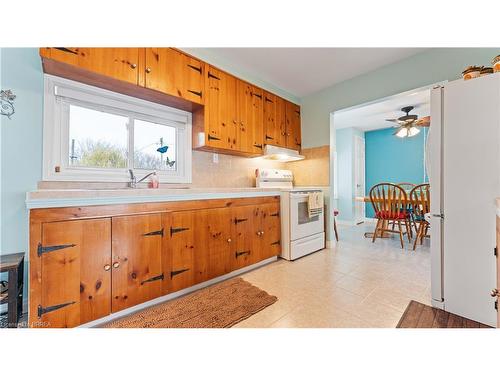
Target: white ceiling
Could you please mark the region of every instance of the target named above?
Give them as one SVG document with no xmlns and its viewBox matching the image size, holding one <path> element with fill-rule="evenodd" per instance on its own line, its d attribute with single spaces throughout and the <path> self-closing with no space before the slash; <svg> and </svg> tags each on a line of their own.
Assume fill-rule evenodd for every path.
<svg viewBox="0 0 500 375">
<path fill-rule="evenodd" d="M 335 84 L 377 69 L 381 67 L 407 58 L 424 50 L 423 48 L 206 48 L 210 51 L 251 74 L 280 88 L 300 98 Z"/>
<path fill-rule="evenodd" d="M 354 127 L 364 131 L 368 131 L 373 130 L 392 127 L 397 124 L 385 121 L 387 119 L 397 118 L 403 116 L 405 112 L 401 112 L 401 108 L 407 106 L 411 105 L 415 107 L 409 114 L 415 114 L 421 117 L 430 115 L 430 89 L 426 89 L 421 91 L 401 94 L 392 97 L 378 102 L 340 111 L 334 113 L 334 125 L 336 129 Z"/>
</svg>

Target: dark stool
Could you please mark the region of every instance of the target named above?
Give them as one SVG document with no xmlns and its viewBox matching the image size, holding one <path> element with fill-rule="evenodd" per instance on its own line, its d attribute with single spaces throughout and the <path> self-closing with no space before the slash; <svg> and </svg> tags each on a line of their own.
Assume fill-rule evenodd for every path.
<svg viewBox="0 0 500 375">
<path fill-rule="evenodd" d="M 24 253 L 16 253 L 14 254 L 0 255 L 0 273 L 8 272 L 8 290 L 5 292 L 0 294 L 0 304 L 8 303 L 8 328 L 17 328 L 19 316 L 22 312 L 24 269 Z"/>
</svg>

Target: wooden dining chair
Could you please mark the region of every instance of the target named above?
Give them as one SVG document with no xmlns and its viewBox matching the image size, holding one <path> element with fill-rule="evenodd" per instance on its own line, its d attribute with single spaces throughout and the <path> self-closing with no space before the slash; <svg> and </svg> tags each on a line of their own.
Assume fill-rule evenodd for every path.
<svg viewBox="0 0 500 375">
<path fill-rule="evenodd" d="M 410 230 L 409 235 L 410 239 L 413 235 L 412 226 L 416 233 L 417 229 L 417 225 L 414 220 L 413 217 L 413 211 L 411 203 L 409 203 L 407 209 L 409 216 L 410 226 L 409 224 Z M 404 189 L 407 194 L 408 199 L 409 198 L 409 194 L 411 191 L 416 185 L 416 184 L 409 182 L 402 182 L 397 184 L 399 186 Z"/>
<path fill-rule="evenodd" d="M 427 234 L 430 224 L 425 218 L 425 214 L 430 212 L 430 184 L 421 184 L 416 186 L 411 190 L 410 195 L 410 200 L 413 212 L 413 219 L 417 227 L 416 232 L 415 241 L 413 246 L 413 250 L 415 250 L 418 242 L 423 243 L 423 238 L 427 236 Z"/>
<path fill-rule="evenodd" d="M 410 237 L 409 218 L 407 210 L 408 201 L 406 191 L 396 184 L 388 183 L 381 183 L 372 187 L 369 192 L 370 200 L 374 210 L 377 221 L 374 233 L 371 242 L 375 242 L 377 236 L 383 237 L 385 232 L 399 233 L 401 245 L 404 249 L 403 236 L 406 234 L 410 243 L 411 243 Z M 388 227 L 390 223 L 398 225 L 399 230 L 389 229 Z M 402 225 L 405 226 L 406 232 L 403 232 Z"/>
<path fill-rule="evenodd" d="M 336 209 L 334 209 L 333 212 L 333 226 L 335 238 L 338 243 L 339 240 L 337 228 L 336 218 L 339 214 L 339 211 Z"/>
<path fill-rule="evenodd" d="M 408 182 L 401 182 L 396 184 L 405 190 L 405 192 L 409 193 L 416 185 L 416 184 Z"/>
</svg>

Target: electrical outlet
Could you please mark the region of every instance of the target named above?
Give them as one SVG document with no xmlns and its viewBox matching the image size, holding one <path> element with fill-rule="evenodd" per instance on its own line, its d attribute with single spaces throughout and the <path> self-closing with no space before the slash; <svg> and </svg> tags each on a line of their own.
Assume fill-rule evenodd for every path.
<svg viewBox="0 0 500 375">
<path fill-rule="evenodd" d="M 214 153 L 213 156 L 213 163 L 218 164 L 219 162 L 219 155 L 218 153 Z"/>
</svg>

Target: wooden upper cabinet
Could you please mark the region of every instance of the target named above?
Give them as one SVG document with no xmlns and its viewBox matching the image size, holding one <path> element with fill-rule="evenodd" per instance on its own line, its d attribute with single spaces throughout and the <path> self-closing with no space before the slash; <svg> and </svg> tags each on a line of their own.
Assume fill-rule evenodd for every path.
<svg viewBox="0 0 500 375">
<path fill-rule="evenodd" d="M 112 288 L 112 311 L 115 312 L 123 309 L 158 297 L 162 295 L 162 281 L 165 277 L 162 268 L 161 258 L 162 252 L 162 239 L 164 232 L 161 214 L 147 214 L 143 215 L 137 215 L 117 217 L 112 217 L 112 275 L 113 279 Z"/>
<path fill-rule="evenodd" d="M 285 101 L 281 98 L 268 92 L 264 92 L 263 108 L 264 120 L 264 143 L 267 144 L 274 145 L 282 147 L 286 147 L 286 136 L 285 113 Z"/>
<path fill-rule="evenodd" d="M 241 151 L 250 154 L 262 154 L 263 150 L 264 127 L 263 126 L 263 93 L 262 89 L 258 88 L 243 81 L 238 80 L 237 92 L 238 104 L 238 122 L 239 126 L 238 141 Z"/>
<path fill-rule="evenodd" d="M 42 48 L 41 51 L 42 56 L 61 62 L 76 66 L 90 71 L 134 84 L 139 84 L 139 76 L 144 52 L 144 48 L 69 48 Z"/>
<path fill-rule="evenodd" d="M 179 97 L 197 103 L 204 103 L 204 81 L 205 63 L 201 61 L 172 48 L 146 48 L 145 67 L 145 87 Z"/>
<path fill-rule="evenodd" d="M 286 147 L 292 149 L 300 151 L 301 145 L 301 121 L 300 106 L 290 102 L 286 101 L 285 104 L 286 128 Z"/>
<path fill-rule="evenodd" d="M 111 229 L 110 219 L 67 221 L 48 223 L 42 224 L 42 240 L 38 248 L 38 256 L 40 260 L 42 289 L 37 311 L 31 311 L 30 314 L 37 315 L 40 322 L 37 326 L 50 328 L 73 327 L 108 315 L 111 311 Z"/>
<path fill-rule="evenodd" d="M 237 141 L 237 130 L 236 79 L 232 76 L 225 73 L 211 66 L 208 66 L 205 81 L 206 92 L 205 113 L 205 141 L 208 146 L 230 150 L 235 150 L 238 148 Z"/>
</svg>

